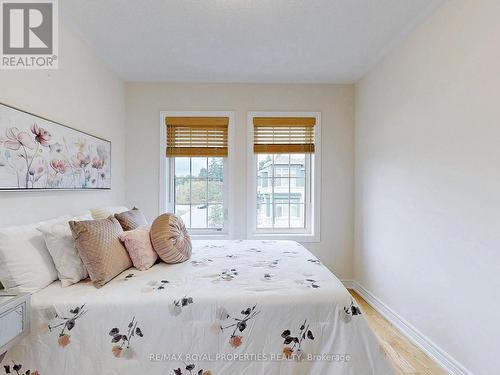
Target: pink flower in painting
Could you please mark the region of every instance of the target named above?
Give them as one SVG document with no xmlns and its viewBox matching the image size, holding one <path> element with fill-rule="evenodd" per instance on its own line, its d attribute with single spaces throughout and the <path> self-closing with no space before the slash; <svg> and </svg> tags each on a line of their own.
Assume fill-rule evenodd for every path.
<svg viewBox="0 0 500 375">
<path fill-rule="evenodd" d="M 92 161 L 92 168 L 97 169 L 101 169 L 103 168 L 105 163 L 104 160 L 96 157 L 94 157 Z"/>
<path fill-rule="evenodd" d="M 87 156 L 81 152 L 78 152 L 77 156 L 72 158 L 72 163 L 75 168 L 85 168 L 89 163 L 90 165 L 90 156 Z"/>
<path fill-rule="evenodd" d="M 35 164 L 31 166 L 29 170 L 29 176 L 31 176 L 32 181 L 35 182 L 39 180 L 45 173 L 47 169 L 46 161 L 42 160 L 38 160 L 40 161 L 33 163 Z"/>
<path fill-rule="evenodd" d="M 6 130 L 6 135 L 7 139 L 4 143 L 4 146 L 9 149 L 16 151 L 23 147 L 30 149 L 35 149 L 35 144 L 33 140 L 28 133 L 23 131 L 19 131 L 19 129 L 15 127 L 12 127 Z"/>
<path fill-rule="evenodd" d="M 49 146 L 49 142 L 51 138 L 51 133 L 47 131 L 43 128 L 38 126 L 37 124 L 33 124 L 31 128 L 31 132 L 35 135 L 35 140 L 41 145 L 46 147 Z"/>
<path fill-rule="evenodd" d="M 53 159 L 50 163 L 50 165 L 56 173 L 64 174 L 66 170 L 67 166 L 66 167 L 66 162 L 62 160 Z"/>
</svg>

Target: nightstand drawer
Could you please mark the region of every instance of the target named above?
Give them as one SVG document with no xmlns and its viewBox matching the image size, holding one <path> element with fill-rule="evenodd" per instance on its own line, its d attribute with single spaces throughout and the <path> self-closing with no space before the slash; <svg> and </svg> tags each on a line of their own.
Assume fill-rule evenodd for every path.
<svg viewBox="0 0 500 375">
<path fill-rule="evenodd" d="M 29 333 L 30 327 L 30 295 L 26 293 L 17 295 L 4 292 L 0 294 L 0 357 L 13 346 Z"/>
<path fill-rule="evenodd" d="M 15 338 L 23 333 L 24 328 L 25 304 L 23 303 L 4 313 L 0 317 L 0 347 L 8 343 Z"/>
</svg>

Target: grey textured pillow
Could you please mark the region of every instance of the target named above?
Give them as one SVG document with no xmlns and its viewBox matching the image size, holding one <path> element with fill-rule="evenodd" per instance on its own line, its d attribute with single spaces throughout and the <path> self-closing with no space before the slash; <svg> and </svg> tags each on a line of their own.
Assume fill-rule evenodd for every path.
<svg viewBox="0 0 500 375">
<path fill-rule="evenodd" d="M 147 225 L 148 223 L 146 219 L 140 210 L 135 207 L 131 210 L 120 213 L 117 213 L 113 216 L 118 220 L 124 231 L 127 231 L 137 229 L 138 227 Z"/>
<path fill-rule="evenodd" d="M 80 221 L 70 221 L 69 224 L 75 241 L 75 245 L 92 281 L 98 289 L 122 272 L 133 265 L 125 248 L 119 239 L 119 237 L 123 232 L 121 225 L 113 216 L 108 218 L 100 220 Z"/>
</svg>

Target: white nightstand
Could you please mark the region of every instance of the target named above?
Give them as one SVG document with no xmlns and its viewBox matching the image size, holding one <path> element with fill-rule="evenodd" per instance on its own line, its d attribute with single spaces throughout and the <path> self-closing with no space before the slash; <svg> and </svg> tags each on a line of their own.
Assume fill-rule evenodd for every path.
<svg viewBox="0 0 500 375">
<path fill-rule="evenodd" d="M 30 325 L 30 294 L 11 294 L 0 291 L 0 363 L 3 358 L 5 353 L 22 338 L 29 333 Z"/>
</svg>

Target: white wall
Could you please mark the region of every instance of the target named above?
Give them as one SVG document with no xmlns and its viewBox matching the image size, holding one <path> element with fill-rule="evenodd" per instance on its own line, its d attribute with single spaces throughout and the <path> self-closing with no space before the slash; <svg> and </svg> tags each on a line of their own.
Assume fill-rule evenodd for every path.
<svg viewBox="0 0 500 375">
<path fill-rule="evenodd" d="M 0 226 L 28 222 L 53 217 L 63 213 L 76 213 L 88 208 L 106 204 L 122 203 L 125 197 L 124 178 L 125 100 L 124 83 L 113 73 L 97 60 L 92 51 L 72 32 L 61 24 L 60 31 L 60 58 L 58 70 L 18 71 L 0 70 L 0 102 L 16 107 L 107 139 L 112 140 L 112 190 L 104 192 L 89 191 L 51 192 L 0 192 Z"/>
<path fill-rule="evenodd" d="M 158 214 L 159 129 L 160 125 L 159 115 L 161 110 L 176 110 L 235 111 L 235 154 L 230 156 L 238 167 L 232 181 L 231 189 L 233 199 L 229 202 L 235 208 L 236 216 L 230 219 L 236 224 L 234 238 L 246 238 L 246 225 L 247 133 L 247 111 L 322 111 L 322 156 L 323 160 L 321 214 L 321 243 L 306 245 L 341 278 L 352 278 L 353 214 L 353 167 L 354 91 L 352 85 L 285 85 L 167 84 L 127 83 L 127 203 L 141 208 L 150 219 Z"/>
<path fill-rule="evenodd" d="M 444 4 L 393 53 L 356 85 L 356 154 L 355 158 L 356 206 L 355 276 L 358 281 L 476 375 L 491 375 L 499 372 L 500 300 L 500 2 L 495 0 L 454 0 Z"/>
</svg>

